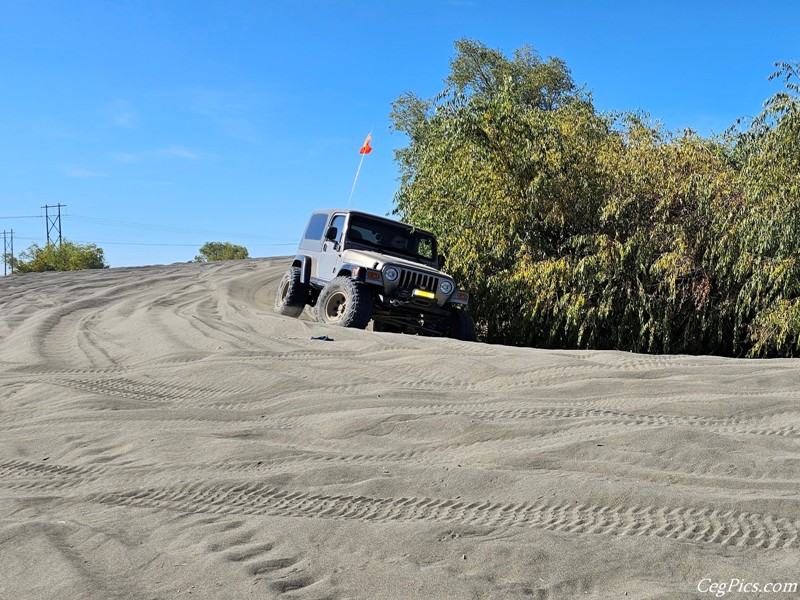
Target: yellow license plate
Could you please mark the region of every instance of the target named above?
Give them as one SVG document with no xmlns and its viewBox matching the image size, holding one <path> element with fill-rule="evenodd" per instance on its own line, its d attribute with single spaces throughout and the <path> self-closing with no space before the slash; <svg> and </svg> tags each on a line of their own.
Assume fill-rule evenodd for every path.
<svg viewBox="0 0 800 600">
<path fill-rule="evenodd" d="M 414 289 L 412 295 L 416 297 L 420 297 L 433 300 L 435 297 L 435 293 L 423 290 Z"/>
</svg>

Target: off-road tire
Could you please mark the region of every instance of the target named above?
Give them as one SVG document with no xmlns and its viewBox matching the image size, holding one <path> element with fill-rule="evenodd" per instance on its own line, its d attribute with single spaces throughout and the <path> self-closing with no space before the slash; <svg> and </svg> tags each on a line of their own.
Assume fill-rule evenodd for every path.
<svg viewBox="0 0 800 600">
<path fill-rule="evenodd" d="M 472 318 L 465 310 L 457 309 L 451 309 L 451 314 L 448 322 L 449 328 L 446 336 L 451 338 L 466 341 L 475 341 L 476 335 L 474 322 Z"/>
<path fill-rule="evenodd" d="M 346 327 L 362 329 L 366 328 L 373 315 L 373 299 L 370 291 L 363 286 L 346 276 L 341 276 L 333 279 L 322 289 L 316 303 L 316 313 L 318 322 Z"/>
<path fill-rule="evenodd" d="M 279 284 L 275 299 L 274 310 L 279 314 L 292 317 L 299 317 L 303 311 L 309 296 L 309 285 L 301 282 L 301 271 L 299 267 L 291 266 L 284 275 Z"/>
</svg>

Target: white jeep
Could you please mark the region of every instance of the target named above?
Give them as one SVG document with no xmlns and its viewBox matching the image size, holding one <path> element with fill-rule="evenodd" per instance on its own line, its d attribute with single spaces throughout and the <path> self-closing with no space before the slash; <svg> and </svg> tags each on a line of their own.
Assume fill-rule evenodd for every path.
<svg viewBox="0 0 800 600">
<path fill-rule="evenodd" d="M 474 322 L 466 311 L 470 294 L 457 288 L 453 279 L 441 271 L 445 258 L 438 253 L 436 238 L 430 233 L 400 222 L 358 211 L 329 209 L 317 211 L 311 215 L 296 256 L 280 283 L 275 300 L 275 311 L 283 315 L 299 317 L 306 305 L 314 307 L 317 320 L 324 323 L 363 329 L 372 321 L 374 330 L 445 336 L 463 340 L 475 340 Z"/>
</svg>

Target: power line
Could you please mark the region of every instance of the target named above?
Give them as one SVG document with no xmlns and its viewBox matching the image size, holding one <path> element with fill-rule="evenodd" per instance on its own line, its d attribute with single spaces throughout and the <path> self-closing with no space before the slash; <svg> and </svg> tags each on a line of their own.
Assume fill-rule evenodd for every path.
<svg viewBox="0 0 800 600">
<path fill-rule="evenodd" d="M 196 243 L 190 244 L 186 243 L 182 244 L 170 243 L 155 243 L 133 242 L 125 242 L 103 241 L 88 242 L 77 240 L 70 240 L 76 243 L 83 244 L 91 243 L 97 245 L 111 245 L 134 246 L 152 246 L 175 247 L 199 247 L 203 245 L 202 243 Z M 294 243 L 277 243 L 255 244 L 247 244 L 250 246 L 262 247 L 283 246 L 297 246 L 296 242 Z"/>
<path fill-rule="evenodd" d="M 43 205 L 44 214 L 36 215 L 21 215 L 5 217 L 0 217 L 4 219 L 27 219 L 44 218 L 46 222 L 47 244 L 51 243 L 56 231 L 59 245 L 62 240 L 62 218 L 76 222 L 145 231 L 178 234 L 209 235 L 230 237 L 236 240 L 252 240 L 257 243 L 248 242 L 248 246 L 265 247 L 272 247 L 295 246 L 297 241 L 290 242 L 274 241 L 274 237 L 254 234 L 228 233 L 208 230 L 142 223 L 65 213 L 62 215 L 61 207 L 66 209 L 66 205 Z M 90 242 L 95 244 L 127 246 L 195 247 L 203 245 L 194 243 L 190 244 L 106 241 L 104 242 Z M 36 238 L 16 236 L 20 240 L 35 240 Z M 56 215 L 51 213 L 51 209 L 57 209 Z"/>
<path fill-rule="evenodd" d="M 224 236 L 251 239 L 269 239 L 269 236 L 221 232 L 217 231 L 176 227 L 163 225 L 138 223 L 102 218 L 71 214 L 67 214 L 64 218 L 80 222 L 117 227 L 135 229 L 173 233 L 182 233 Z"/>
</svg>

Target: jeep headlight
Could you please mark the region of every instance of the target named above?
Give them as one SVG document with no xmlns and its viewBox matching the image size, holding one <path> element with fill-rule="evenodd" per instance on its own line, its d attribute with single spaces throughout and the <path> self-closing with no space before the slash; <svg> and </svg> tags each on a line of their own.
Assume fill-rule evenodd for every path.
<svg viewBox="0 0 800 600">
<path fill-rule="evenodd" d="M 440 292 L 445 295 L 450 295 L 454 288 L 453 282 L 446 280 L 441 282 L 439 288 Z"/>
<path fill-rule="evenodd" d="M 399 271 L 393 267 L 389 267 L 384 270 L 384 276 L 387 281 L 393 282 L 397 280 L 399 276 Z"/>
</svg>

